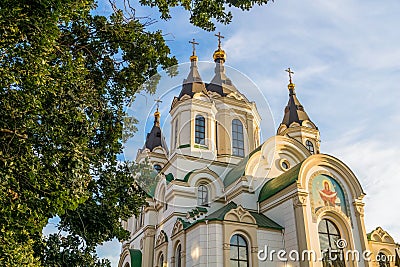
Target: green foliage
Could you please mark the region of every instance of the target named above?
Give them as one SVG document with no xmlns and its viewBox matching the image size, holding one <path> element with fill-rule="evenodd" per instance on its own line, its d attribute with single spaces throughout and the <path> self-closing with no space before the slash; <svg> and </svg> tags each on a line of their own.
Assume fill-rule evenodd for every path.
<svg viewBox="0 0 400 267">
<path fill-rule="evenodd" d="M 117 157 L 122 151 L 123 142 L 136 131 L 135 118 L 125 118 L 124 108 L 139 90 L 153 91 L 158 81 L 156 74 L 159 67 L 165 69 L 176 64 L 176 59 L 171 56 L 161 31 L 150 32 L 146 27 L 146 22 L 135 17 L 126 17 L 123 11 L 117 10 L 109 17 L 92 15 L 96 6 L 93 0 L 2 0 L 0 4 L 0 236 L 0 261 L 2 266 L 109 266 L 108 261 L 99 261 L 95 254 L 95 246 L 116 237 L 123 240 L 128 237 L 119 220 L 128 218 L 137 212 L 144 203 L 144 192 L 134 183 L 131 170 L 136 176 L 139 172 L 149 188 L 153 186 L 145 176 L 151 173 L 146 166 L 117 161 Z M 207 30 L 214 29 L 213 19 L 223 23 L 231 21 L 231 13 L 226 11 L 226 6 L 232 6 L 247 10 L 254 4 L 262 4 L 268 1 L 215 1 L 149 1 L 141 0 L 142 4 L 159 7 L 162 18 L 169 18 L 170 7 L 182 6 L 191 12 L 191 22 Z M 60 228 L 68 233 L 65 237 L 54 235 L 44 239 L 41 232 L 51 217 L 61 217 Z"/>
<path fill-rule="evenodd" d="M 100 260 L 94 253 L 94 249 L 86 247 L 85 248 L 81 248 L 83 240 L 78 236 L 71 235 L 64 237 L 58 234 L 53 234 L 49 236 L 47 241 L 47 245 L 44 250 L 42 262 L 43 262 L 45 266 L 60 267 L 80 266 L 81 267 L 111 267 L 109 260 L 104 259 Z"/>
</svg>

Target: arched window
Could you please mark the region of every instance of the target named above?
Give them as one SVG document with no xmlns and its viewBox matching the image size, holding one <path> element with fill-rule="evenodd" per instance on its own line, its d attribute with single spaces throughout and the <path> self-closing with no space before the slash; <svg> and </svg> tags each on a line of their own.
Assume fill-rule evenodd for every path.
<svg viewBox="0 0 400 267">
<path fill-rule="evenodd" d="M 195 143 L 198 144 L 205 145 L 205 119 L 203 116 L 199 115 L 197 115 L 195 121 Z"/>
<path fill-rule="evenodd" d="M 379 252 L 378 255 L 377 259 L 379 263 L 379 267 L 390 267 L 390 262 L 388 257 L 385 253 L 381 252 Z"/>
<path fill-rule="evenodd" d="M 340 232 L 337 227 L 331 220 L 323 219 L 319 224 L 318 228 L 320 247 L 322 253 L 323 259 L 323 267 L 340 267 L 345 266 L 343 259 L 343 250 L 342 252 L 343 247 L 337 247 L 337 243 L 341 238 Z"/>
<path fill-rule="evenodd" d="M 243 126 L 240 120 L 236 119 L 235 118 L 232 122 L 232 154 L 236 156 L 244 157 L 244 143 Z"/>
<path fill-rule="evenodd" d="M 160 198 L 159 200 L 163 205 L 163 211 L 166 211 L 168 209 L 168 205 L 166 199 L 166 191 L 164 186 L 161 190 Z"/>
<path fill-rule="evenodd" d="M 163 267 L 164 265 L 164 258 L 163 254 L 161 254 L 158 261 L 158 265 L 159 267 Z"/>
<path fill-rule="evenodd" d="M 181 245 L 179 244 L 176 249 L 175 258 L 175 267 L 180 267 L 182 266 L 181 249 Z"/>
<path fill-rule="evenodd" d="M 154 170 L 155 170 L 159 173 L 161 171 L 162 167 L 161 165 L 157 164 L 156 164 L 153 166 Z"/>
<path fill-rule="evenodd" d="M 247 267 L 249 266 L 248 247 L 247 243 L 243 236 L 236 234 L 231 237 L 230 244 L 230 266 L 233 267 Z"/>
<path fill-rule="evenodd" d="M 206 185 L 200 185 L 198 188 L 197 192 L 198 194 L 198 205 L 204 206 L 208 206 L 208 201 L 209 203 L 208 196 L 208 189 Z"/>
<path fill-rule="evenodd" d="M 175 120 L 175 124 L 174 139 L 174 146 L 176 149 L 178 142 L 178 129 L 179 131 L 178 126 L 178 119 Z"/>
<path fill-rule="evenodd" d="M 313 154 L 315 153 L 315 152 L 313 143 L 309 140 L 307 140 L 306 143 L 306 147 L 312 155 Z"/>
</svg>

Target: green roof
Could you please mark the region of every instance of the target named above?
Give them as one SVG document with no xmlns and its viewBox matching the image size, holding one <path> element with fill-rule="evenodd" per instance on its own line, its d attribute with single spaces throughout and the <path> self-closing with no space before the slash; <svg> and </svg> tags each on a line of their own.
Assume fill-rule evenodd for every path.
<svg viewBox="0 0 400 267">
<path fill-rule="evenodd" d="M 268 181 L 262 188 L 259 195 L 258 201 L 261 202 L 269 198 L 284 189 L 296 182 L 298 179 L 298 175 L 303 162 L 301 162 L 286 172 L 277 177 L 274 178 Z"/>
<path fill-rule="evenodd" d="M 264 215 L 256 212 L 250 211 L 249 210 L 250 213 L 255 219 L 258 226 L 263 228 L 276 229 L 280 230 L 284 228 L 278 224 Z M 237 208 L 237 204 L 233 202 L 229 202 L 229 203 L 207 216 L 202 220 L 199 221 L 210 220 L 224 220 L 225 215 L 231 210 Z"/>
<path fill-rule="evenodd" d="M 236 203 L 232 202 L 229 202 L 229 203 L 205 217 L 206 220 L 216 219 L 217 220 L 223 220 L 227 212 L 228 212 L 233 209 L 237 208 L 237 207 Z"/>
<path fill-rule="evenodd" d="M 193 171 L 188 172 L 185 176 L 183 180 L 184 182 L 188 182 L 188 180 L 191 174 L 195 171 L 197 170 L 193 170 Z"/>
<path fill-rule="evenodd" d="M 142 265 L 142 254 L 140 250 L 134 249 L 129 249 L 131 260 L 131 267 L 141 267 Z"/>
<path fill-rule="evenodd" d="M 254 150 L 248 155 L 241 160 L 236 166 L 229 171 L 225 178 L 223 182 L 225 187 L 229 186 L 245 174 L 245 169 L 248 161 L 251 157 L 253 155 L 257 152 L 261 150 L 262 145 L 261 145 Z"/>
<path fill-rule="evenodd" d="M 158 175 L 158 172 L 154 172 L 156 171 L 152 172 L 150 176 L 153 180 L 152 180 L 151 184 L 143 186 L 142 185 L 142 189 L 146 192 L 149 197 L 153 198 L 155 194 L 155 192 L 158 182 L 159 179 L 156 179 Z M 170 173 L 164 176 L 167 182 L 167 184 L 173 180 L 174 180 L 174 177 L 172 173 Z"/>
<path fill-rule="evenodd" d="M 284 228 L 278 224 L 263 214 L 262 214 L 255 212 L 250 211 L 250 213 L 255 219 L 259 227 L 276 229 L 281 230 Z"/>
<path fill-rule="evenodd" d="M 168 173 L 170 174 L 165 175 L 167 183 L 172 182 L 170 181 L 174 180 L 174 177 L 172 173 Z"/>
<path fill-rule="evenodd" d="M 181 221 L 183 225 L 183 228 L 186 229 L 190 226 L 191 226 L 191 223 L 186 221 L 179 217 L 178 216 L 177 220 Z"/>
</svg>

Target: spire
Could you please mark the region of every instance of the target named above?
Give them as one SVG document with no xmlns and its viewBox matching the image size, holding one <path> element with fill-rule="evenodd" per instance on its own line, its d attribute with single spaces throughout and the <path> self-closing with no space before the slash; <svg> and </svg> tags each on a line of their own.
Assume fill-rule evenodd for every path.
<svg viewBox="0 0 400 267">
<path fill-rule="evenodd" d="M 203 82 L 199 73 L 197 65 L 198 58 L 196 54 L 196 51 L 195 46 L 200 44 L 194 40 L 193 38 L 193 40 L 188 42 L 192 44 L 193 51 L 190 60 L 191 62 L 190 71 L 187 77 L 183 82 L 182 89 L 180 93 L 178 98 L 180 99 L 185 95 L 187 95 L 192 98 L 195 93 L 203 92 L 206 92 L 205 84 Z"/>
<path fill-rule="evenodd" d="M 295 85 L 292 81 L 292 74 L 295 74 L 294 73 L 289 67 L 286 71 L 287 73 L 288 71 L 289 79 L 288 89 L 289 91 L 289 100 L 287 105 L 285 109 L 285 112 L 284 117 L 282 123 L 288 127 L 294 122 L 298 123 L 301 125 L 304 120 L 307 120 L 311 122 L 311 121 L 308 116 L 298 99 L 295 92 Z"/>
<path fill-rule="evenodd" d="M 165 150 L 168 154 L 168 148 L 166 144 L 166 142 L 161 130 L 160 125 L 160 119 L 159 104 L 163 102 L 159 99 L 155 99 L 156 105 L 156 110 L 154 114 L 154 124 L 151 130 L 147 135 L 146 140 L 144 147 L 145 148 L 149 149 L 151 152 L 155 148 L 160 146 L 165 149 Z"/>
<path fill-rule="evenodd" d="M 226 55 L 225 51 L 221 48 L 221 39 L 226 38 L 219 33 L 214 35 L 218 38 L 218 49 L 214 52 L 213 57 L 216 64 L 215 69 L 215 74 L 211 82 L 207 86 L 207 91 L 215 92 L 222 96 L 225 96 L 232 92 L 238 92 L 238 91 L 230 79 L 226 76 L 224 64 L 226 60 Z"/>
</svg>

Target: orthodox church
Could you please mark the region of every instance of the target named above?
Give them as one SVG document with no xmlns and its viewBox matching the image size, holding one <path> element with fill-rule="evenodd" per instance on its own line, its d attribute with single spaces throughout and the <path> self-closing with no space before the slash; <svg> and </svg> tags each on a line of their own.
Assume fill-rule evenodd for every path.
<svg viewBox="0 0 400 267">
<path fill-rule="evenodd" d="M 140 215 L 122 222 L 124 228 L 130 232 L 130 238 L 123 242 L 118 267 L 153 267 L 232 266 L 243 267 L 280 266 L 284 267 L 333 266 L 399 266 L 398 246 L 390 235 L 380 227 L 370 233 L 366 232 L 364 221 L 364 192 L 357 178 L 347 165 L 333 156 L 320 153 L 320 133 L 317 126 L 309 117 L 297 96 L 289 68 L 288 103 L 284 110 L 284 115 L 275 135 L 264 141 L 260 141 L 260 127 L 261 117 L 254 102 L 249 101 L 226 75 L 225 68 L 226 54 L 219 41 L 218 49 L 212 54 L 215 62 L 215 75 L 208 84 L 202 80 L 197 64 L 198 58 L 193 50 L 188 76 L 183 82 L 180 93 L 172 101 L 170 110 L 171 122 L 171 139 L 168 147 L 160 126 L 160 111 L 154 113 L 154 125 L 148 134 L 144 147 L 138 151 L 136 162 L 150 161 L 154 168 L 154 181 L 148 191 L 147 202 Z"/>
</svg>

